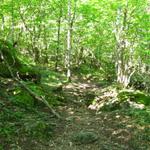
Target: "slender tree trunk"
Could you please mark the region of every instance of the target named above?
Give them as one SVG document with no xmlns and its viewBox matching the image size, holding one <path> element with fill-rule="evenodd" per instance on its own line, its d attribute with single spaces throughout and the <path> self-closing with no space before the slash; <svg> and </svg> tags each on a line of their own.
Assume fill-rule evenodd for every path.
<svg viewBox="0 0 150 150">
<path fill-rule="evenodd" d="M 12 19 L 11 24 L 11 36 L 12 44 L 14 44 L 14 0 L 10 1 L 12 2 L 12 7 L 10 8 L 12 9 L 11 12 L 12 10 L 11 14 L 12 12 L 11 16 L 12 14 L 11 19 Z"/>
<path fill-rule="evenodd" d="M 83 57 L 83 53 L 84 49 L 85 48 L 81 47 L 79 53 L 78 51 L 78 56 L 76 62 L 77 67 L 79 67 L 81 65 Z"/>
<path fill-rule="evenodd" d="M 61 22 L 62 12 L 62 8 L 60 8 L 60 12 L 58 22 L 57 20 L 58 25 L 57 36 L 57 42 L 56 55 L 55 69 L 57 72 L 58 68 L 59 54 L 60 46 L 60 36 Z"/>
<path fill-rule="evenodd" d="M 68 0 L 68 24 L 67 39 L 67 56 L 66 57 L 67 61 L 66 59 L 67 65 L 67 75 L 68 81 L 71 81 L 71 67 L 70 69 L 71 65 L 71 0 Z"/>
<path fill-rule="evenodd" d="M 43 64 L 46 65 L 44 64 L 48 65 L 48 61 L 49 63 L 48 58 L 48 50 L 47 52 L 48 48 L 47 35 L 46 25 L 45 27 L 44 25 L 44 36 L 43 40 L 45 40 L 43 42 L 45 47 L 44 51 Z"/>
<path fill-rule="evenodd" d="M 73 26 L 75 18 L 76 12 L 76 1 L 74 1 L 74 7 L 72 7 L 72 0 L 68 0 L 68 23 L 67 38 L 67 51 L 65 60 L 66 64 L 65 65 L 67 68 L 67 75 L 68 81 L 71 81 L 71 62 L 72 46 L 72 40 L 73 36 L 72 38 L 73 34 L 72 35 L 73 31 Z M 72 8 L 74 8 L 74 11 L 72 15 L 72 12 Z"/>
<path fill-rule="evenodd" d="M 2 21 L 1 30 L 4 31 L 5 22 L 4 15 L 2 15 L 2 19 L 1 17 Z"/>
</svg>

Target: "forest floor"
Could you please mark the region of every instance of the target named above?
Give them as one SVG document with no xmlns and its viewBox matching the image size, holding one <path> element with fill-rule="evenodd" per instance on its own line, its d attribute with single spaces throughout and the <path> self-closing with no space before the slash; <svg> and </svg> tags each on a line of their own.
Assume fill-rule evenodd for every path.
<svg viewBox="0 0 150 150">
<path fill-rule="evenodd" d="M 127 113 L 123 111 L 103 112 L 99 112 L 93 111 L 88 108 L 88 104 L 90 100 L 90 98 L 93 99 L 94 94 L 102 90 L 102 87 L 93 82 L 88 81 L 84 80 L 79 80 L 81 81 L 75 79 L 73 82 L 64 87 L 64 92 L 68 101 L 67 105 L 59 107 L 59 111 L 61 115 L 65 118 L 65 121 L 61 124 L 59 128 L 56 132 L 54 140 L 49 148 L 49 149 L 60 150 L 148 150 L 150 147 L 150 126 L 148 125 L 143 126 L 143 125 L 136 124 L 135 119 Z M 85 141 L 80 143 L 73 140 L 73 137 L 81 133 L 85 133 L 90 132 L 97 136 L 97 140 L 89 143 Z M 76 139 L 82 141 L 82 136 L 81 139 Z M 79 138 L 81 137 L 76 137 Z"/>
<path fill-rule="evenodd" d="M 24 142 L 15 142 L 19 146 L 11 149 L 20 150 L 80 150 L 150 150 L 150 126 L 149 121 L 142 123 L 143 119 L 143 112 L 140 112 L 140 123 L 136 115 L 132 115 L 132 111 L 129 110 L 125 111 L 119 110 L 103 112 L 98 112 L 88 109 L 89 102 L 94 99 L 95 93 L 100 92 L 104 87 L 100 85 L 93 81 L 74 78 L 72 82 L 68 84 L 63 87 L 63 92 L 67 103 L 63 103 L 65 104 L 57 107 L 57 110 L 64 119 L 62 120 L 52 120 L 50 117 L 47 121 L 48 124 L 52 123 L 57 124 L 53 132 L 52 136 L 48 139 L 38 141 L 34 139 L 30 138 Z M 86 141 L 83 141 L 82 137 L 76 137 L 82 133 L 89 133 L 89 132 L 97 136 L 95 140 L 87 142 L 89 140 L 84 137 Z M 22 134 L 17 138 L 22 138 Z M 4 150 L 9 148 L 6 146 Z M 75 137 L 80 139 L 75 140 Z M 7 143 L 5 140 L 5 146 Z"/>
</svg>

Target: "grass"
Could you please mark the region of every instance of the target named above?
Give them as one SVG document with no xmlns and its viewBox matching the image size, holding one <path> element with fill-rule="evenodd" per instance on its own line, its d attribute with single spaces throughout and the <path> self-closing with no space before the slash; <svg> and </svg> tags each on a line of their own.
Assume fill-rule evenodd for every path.
<svg viewBox="0 0 150 150">
<path fill-rule="evenodd" d="M 13 149 L 14 145 L 16 146 L 20 146 L 22 142 L 23 143 L 29 142 L 27 141 L 31 139 L 30 144 L 36 145 L 35 144 L 35 142 L 37 142 L 41 140 L 42 139 L 43 141 L 51 138 L 52 136 L 53 131 L 56 125 L 51 115 L 50 116 L 50 112 L 44 112 L 37 108 L 29 107 L 21 107 L 17 105 L 16 105 L 10 101 L 3 99 L 0 104 L 0 144 L 3 150 L 4 149 Z"/>
</svg>

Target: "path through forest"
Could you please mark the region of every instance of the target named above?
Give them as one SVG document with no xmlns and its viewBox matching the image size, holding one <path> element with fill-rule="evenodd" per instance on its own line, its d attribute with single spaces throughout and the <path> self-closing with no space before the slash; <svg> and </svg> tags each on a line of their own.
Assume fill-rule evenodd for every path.
<svg viewBox="0 0 150 150">
<path fill-rule="evenodd" d="M 55 118 L 46 107 L 40 107 L 38 112 L 45 121 L 42 125 L 45 124 L 52 127 L 52 129 L 47 128 L 47 126 L 42 130 L 40 130 L 40 126 L 34 129 L 31 125 L 41 120 L 39 116 L 35 113 L 31 111 L 27 111 L 22 119 L 16 120 L 14 125 L 18 124 L 23 125 L 18 128 L 14 128 L 21 130 L 15 135 L 14 133 L 14 141 L 12 141 L 12 144 L 7 144 L 7 138 L 2 138 L 0 142 L 4 145 L 4 150 L 10 149 L 14 146 L 16 147 L 13 149 L 34 150 L 149 150 L 150 140 L 149 134 L 150 130 L 149 121 L 147 116 L 147 121 L 142 119 L 144 119 L 144 115 L 142 112 L 137 118 L 136 112 L 132 116 L 133 110 L 129 109 L 122 110 L 120 109 L 112 111 L 102 111 L 97 112 L 88 108 L 89 105 L 92 101 L 96 97 L 102 94 L 103 97 L 104 93 L 104 91 L 108 92 L 107 88 L 107 84 L 99 82 L 74 78 L 72 82 L 63 86 L 62 93 L 64 99 L 63 104 L 56 107 L 56 111 L 64 118 L 61 120 Z M 13 106 L 8 100 L 3 98 L 3 102 L 7 102 L 6 105 L 6 115 L 8 110 L 13 114 L 18 108 L 17 112 L 24 111 L 19 107 Z M 41 136 L 44 137 L 43 133 L 49 137 L 37 139 L 36 134 L 33 139 L 32 134 L 27 134 L 26 131 L 24 131 L 28 126 L 32 133 L 40 133 Z M 105 97 L 101 100 L 105 102 Z M 10 124 L 12 124 L 13 120 L 10 120 Z M 51 131 L 51 134 L 47 134 L 47 132 Z M 30 135 L 32 136 L 26 136 L 26 134 Z M 11 145 L 14 143 L 16 145 Z M 145 124 L 142 122 L 145 121 Z M 44 113 L 42 116 L 42 112 Z M 140 121 L 138 119 L 139 117 Z"/>
<path fill-rule="evenodd" d="M 132 144 L 130 140 L 132 138 L 130 130 L 135 127 L 130 126 L 125 128 L 124 128 L 126 124 L 129 120 L 129 116 L 121 116 L 116 113 L 115 114 L 110 112 L 97 114 L 96 112 L 88 109 L 87 104 L 90 103 L 85 101 L 89 101 L 94 98 L 94 92 L 102 90 L 99 86 L 94 83 L 86 81 L 74 81 L 65 87 L 64 88 L 64 94 L 65 92 L 67 100 L 69 101 L 66 106 L 63 106 L 59 107 L 59 111 L 64 118 L 66 118 L 57 129 L 55 137 L 53 142 L 49 145 L 49 149 L 60 150 L 110 150 L 128 149 L 132 150 Z M 88 143 L 88 134 L 87 137 L 82 137 L 85 138 L 85 142 L 80 135 L 80 134 L 85 133 L 85 134 L 90 132 L 97 138 L 91 142 L 89 141 Z M 76 139 L 77 141 L 74 140 L 75 137 L 80 139 Z M 80 144 L 80 140 L 82 141 Z"/>
</svg>

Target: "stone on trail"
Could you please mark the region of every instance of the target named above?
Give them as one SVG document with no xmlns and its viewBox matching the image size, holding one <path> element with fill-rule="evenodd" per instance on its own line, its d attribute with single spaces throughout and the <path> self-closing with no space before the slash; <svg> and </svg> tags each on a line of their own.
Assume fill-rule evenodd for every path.
<svg viewBox="0 0 150 150">
<path fill-rule="evenodd" d="M 98 140 L 98 136 L 93 132 L 89 131 L 82 131 L 78 133 L 77 132 L 74 136 L 73 134 L 72 141 L 73 142 L 76 144 L 89 144 L 94 142 Z"/>
</svg>

